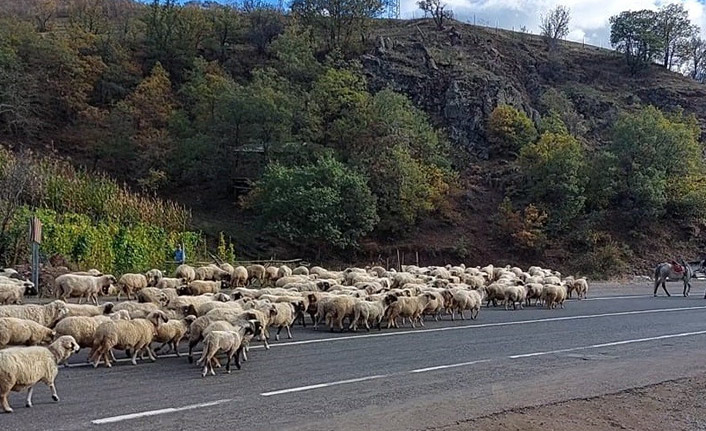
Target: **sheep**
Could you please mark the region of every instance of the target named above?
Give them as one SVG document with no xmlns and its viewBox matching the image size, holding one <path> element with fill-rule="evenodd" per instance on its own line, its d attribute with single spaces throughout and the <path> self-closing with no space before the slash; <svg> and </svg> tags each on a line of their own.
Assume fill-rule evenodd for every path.
<svg viewBox="0 0 706 431">
<path fill-rule="evenodd" d="M 343 322 L 346 317 L 349 317 L 349 321 L 353 319 L 354 315 L 354 305 L 357 301 L 356 298 L 346 295 L 339 295 L 335 296 L 327 297 L 318 301 L 317 312 L 317 318 L 314 325 L 314 329 L 318 329 L 318 323 L 325 318 L 327 326 L 329 326 L 331 333 L 334 329 L 334 325 L 338 327 L 341 332 L 343 331 Z"/>
<path fill-rule="evenodd" d="M 359 324 L 364 324 L 367 331 L 370 331 L 370 325 L 372 324 L 376 326 L 378 330 L 381 330 L 381 323 L 386 311 L 386 306 L 382 300 L 375 301 L 357 301 L 353 306 L 354 316 L 348 329 L 356 332 Z"/>
<path fill-rule="evenodd" d="M 531 305 L 531 299 L 536 299 L 535 306 L 537 305 L 541 298 L 542 293 L 544 285 L 540 283 L 528 283 L 525 285 L 526 293 L 526 304 L 527 306 Z"/>
<path fill-rule="evenodd" d="M 156 334 L 153 341 L 163 343 L 156 351 L 158 354 L 164 346 L 169 346 L 167 353 L 173 349 L 175 352 L 177 357 L 180 357 L 178 346 L 181 340 L 188 334 L 190 325 L 195 321 L 196 316 L 192 315 L 188 315 L 183 319 L 171 319 L 167 322 L 158 326 Z"/>
<path fill-rule="evenodd" d="M 15 277 L 20 277 L 19 272 L 12 268 L 2 268 L 4 269 L 0 269 L 0 277 L 6 277 L 10 278 Z"/>
<path fill-rule="evenodd" d="M 508 310 L 509 305 L 512 304 L 513 309 L 516 310 L 518 304 L 521 310 L 526 299 L 526 290 L 524 286 L 506 286 L 504 293 L 504 297 L 505 309 Z"/>
<path fill-rule="evenodd" d="M 91 300 L 95 306 L 98 304 L 97 298 L 100 293 L 106 293 L 111 286 L 116 283 L 116 279 L 111 275 L 103 275 L 98 277 L 90 276 L 85 276 L 70 274 L 65 274 L 57 277 L 54 282 L 56 296 L 65 301 L 70 297 L 79 297 L 78 304 L 85 298 L 87 302 Z"/>
<path fill-rule="evenodd" d="M 79 348 L 73 337 L 65 336 L 59 338 L 47 347 L 34 346 L 30 347 L 14 347 L 0 351 L 0 397 L 3 409 L 7 413 L 13 412 L 8 401 L 8 396 L 11 391 L 19 392 L 25 388 L 29 388 L 26 403 L 26 407 L 32 407 L 32 397 L 34 386 L 40 381 L 48 385 L 52 393 L 52 399 L 58 403 L 59 399 L 54 382 L 58 373 L 57 364 L 67 359 L 72 353 L 77 352 Z"/>
<path fill-rule="evenodd" d="M 145 320 L 140 318 L 127 321 L 123 320 L 113 321 L 103 323 L 97 328 L 91 358 L 94 362 L 94 367 L 98 367 L 101 356 L 104 360 L 107 367 L 111 367 L 109 355 L 110 350 L 114 348 L 122 350 L 132 350 L 132 354 L 131 361 L 132 365 L 137 365 L 136 360 L 137 354 L 145 348 L 149 357 L 154 362 L 156 359 L 150 347 L 161 323 L 166 323 L 170 320 L 164 312 L 158 310 L 150 313 Z"/>
<path fill-rule="evenodd" d="M 548 284 L 544 286 L 541 296 L 541 298 L 549 309 L 556 308 L 557 303 L 564 309 L 564 302 L 567 295 L 567 291 L 565 286 Z"/>
<path fill-rule="evenodd" d="M 240 354 L 243 349 L 243 340 L 246 335 L 254 331 L 250 326 L 239 327 L 237 331 L 210 331 L 208 335 L 204 338 L 204 346 L 202 355 L 198 362 L 199 365 L 203 364 L 202 377 L 205 377 L 210 370 L 211 375 L 215 375 L 213 367 L 215 356 L 220 350 L 226 351 L 227 358 L 226 369 L 226 373 L 230 374 L 231 370 L 230 365 L 232 359 L 235 355 L 235 364 L 237 369 L 241 369 L 240 358 Z"/>
<path fill-rule="evenodd" d="M 231 275 L 231 277 L 234 271 L 234 267 L 230 264 L 226 262 L 224 262 L 218 265 L 221 270 L 225 271 Z"/>
<path fill-rule="evenodd" d="M 230 300 L 227 295 L 220 294 L 216 295 L 208 294 L 203 295 L 193 296 L 180 296 L 175 299 L 170 300 L 166 307 L 168 309 L 176 310 L 180 310 L 185 308 L 191 305 L 195 308 L 202 304 L 212 301 L 226 302 Z"/>
<path fill-rule="evenodd" d="M 90 317 L 105 314 L 110 314 L 113 310 L 114 304 L 111 302 L 107 302 L 100 306 L 87 304 L 74 304 L 66 303 L 66 307 L 68 308 L 69 312 L 67 317 L 78 316 L 86 316 Z"/>
<path fill-rule="evenodd" d="M 190 282 L 196 279 L 195 269 L 187 264 L 181 264 L 176 268 L 175 273 L 175 278 L 183 279 L 187 282 Z"/>
<path fill-rule="evenodd" d="M 387 305 L 386 316 L 388 320 L 387 329 L 392 327 L 399 328 L 396 317 L 409 318 L 412 328 L 415 328 L 415 321 L 419 321 L 422 327 L 424 325 L 420 317 L 428 302 L 434 300 L 434 296 L 427 293 L 413 297 L 399 296 L 391 294 L 387 295 L 384 300 L 385 305 Z"/>
<path fill-rule="evenodd" d="M 140 303 L 132 301 L 127 301 L 116 304 L 111 311 L 115 312 L 124 310 L 128 312 L 128 313 L 132 319 L 139 318 L 145 318 L 149 314 L 160 309 L 159 305 L 152 303 Z"/>
<path fill-rule="evenodd" d="M 36 345 L 40 343 L 49 343 L 55 335 L 54 331 L 40 324 L 30 320 L 21 319 L 10 317 L 4 317 L 0 319 L 0 348 L 10 345 Z"/>
<path fill-rule="evenodd" d="M 269 334 L 269 325 L 276 316 L 278 312 L 277 308 L 274 304 L 264 301 L 251 301 L 245 305 L 246 311 L 256 312 L 254 316 L 248 319 L 254 319 L 259 321 L 262 329 L 258 335 L 266 350 L 270 349 L 268 342 L 267 343 L 268 338 L 265 334 Z"/>
<path fill-rule="evenodd" d="M 295 319 L 298 315 L 294 305 L 290 303 L 275 303 L 274 305 L 277 311 L 276 314 L 269 323 L 269 326 L 276 327 L 278 328 L 275 338 L 278 342 L 280 338 L 279 335 L 282 329 L 286 328 L 288 340 L 292 338 L 291 331 L 290 329 Z"/>
<path fill-rule="evenodd" d="M 49 328 L 53 327 L 57 322 L 65 317 L 69 315 L 69 310 L 65 302 L 60 300 L 56 300 L 46 305 L 27 304 L 23 305 L 9 305 L 0 307 L 0 317 L 14 317 L 22 319 L 31 320 Z"/>
<path fill-rule="evenodd" d="M 278 268 L 277 277 L 277 279 L 287 276 L 291 276 L 292 274 L 292 269 L 285 265 L 283 265 Z"/>
<path fill-rule="evenodd" d="M 257 310 L 252 310 L 244 311 L 232 309 L 217 309 L 209 312 L 205 315 L 201 316 L 194 320 L 190 327 L 188 359 L 189 363 L 193 363 L 193 348 L 202 340 L 205 335 L 205 330 L 213 323 L 219 321 L 225 321 L 233 325 L 237 325 L 249 320 L 257 320 L 259 323 L 256 332 L 262 335 L 263 327 L 262 323 L 270 319 L 261 312 Z M 265 339 L 265 347 L 270 348 L 267 344 Z"/>
<path fill-rule="evenodd" d="M 26 287 L 21 284 L 4 282 L 0 282 L 0 304 L 6 305 L 11 304 L 22 304 Z"/>
<path fill-rule="evenodd" d="M 505 295 L 505 284 L 495 282 L 485 287 L 486 300 L 487 302 L 486 306 L 489 307 L 491 302 L 493 302 L 493 305 L 496 306 L 498 301 L 504 301 Z"/>
<path fill-rule="evenodd" d="M 312 281 L 309 276 L 299 275 L 289 275 L 291 276 L 286 276 L 278 279 L 275 283 L 275 287 L 284 287 L 289 284 L 294 283 L 304 283 Z"/>
<path fill-rule="evenodd" d="M 65 318 L 58 322 L 54 329 L 57 337 L 68 335 L 72 336 L 81 348 L 89 348 L 93 346 L 96 330 L 100 324 L 113 320 L 130 320 L 129 314 L 124 310 L 108 315 L 102 315 L 89 317 L 87 316 L 73 316 Z"/>
<path fill-rule="evenodd" d="M 163 277 L 158 282 L 155 287 L 159 289 L 165 289 L 169 288 L 176 289 L 186 284 L 186 280 L 183 278 L 171 278 Z"/>
<path fill-rule="evenodd" d="M 128 273 L 122 275 L 119 280 L 118 283 L 119 292 L 117 298 L 119 301 L 121 293 L 126 293 L 128 300 L 131 300 L 131 294 L 136 292 L 146 287 L 147 287 L 147 278 L 142 274 L 136 274 Z"/>
<path fill-rule="evenodd" d="M 215 281 L 230 280 L 230 273 L 224 270 L 213 264 L 209 264 L 209 265 L 202 267 L 197 268 L 195 271 L 195 280 L 206 281 Z"/>
<path fill-rule="evenodd" d="M 104 274 L 100 271 L 96 269 L 90 269 L 86 271 L 84 271 L 74 272 L 68 273 L 72 275 L 87 276 L 99 277 L 103 275 Z"/>
<path fill-rule="evenodd" d="M 231 285 L 234 287 L 244 287 L 248 279 L 248 273 L 247 269 L 243 266 L 236 266 L 233 270 L 231 277 Z"/>
<path fill-rule="evenodd" d="M 264 278 L 265 282 L 267 282 L 272 285 L 277 281 L 279 269 L 273 266 L 269 266 L 265 268 L 265 274 Z"/>
<path fill-rule="evenodd" d="M 239 301 L 220 302 L 216 301 L 211 301 L 201 304 L 197 307 L 195 307 L 197 316 L 201 316 L 205 315 L 212 310 L 217 309 L 227 309 L 243 311 L 243 302 L 239 300 Z"/>
<path fill-rule="evenodd" d="M 579 299 L 586 299 L 589 286 L 586 278 L 579 278 L 574 281 L 574 290 L 576 290 Z"/>
<path fill-rule="evenodd" d="M 211 293 L 215 294 L 220 292 L 221 288 L 227 287 L 227 283 L 220 281 L 216 281 L 196 280 L 191 282 L 186 286 L 177 289 L 177 292 L 181 295 L 188 295 L 195 296 L 202 295 L 207 293 Z"/>
<path fill-rule="evenodd" d="M 462 320 L 465 320 L 464 311 L 469 309 L 471 312 L 471 319 L 474 320 L 478 317 L 483 300 L 480 292 L 475 290 L 467 290 L 459 288 L 446 289 L 443 294 L 447 305 L 447 310 L 451 311 L 452 321 L 455 320 L 455 312 L 458 311 Z"/>
<path fill-rule="evenodd" d="M 163 277 L 163 274 L 161 270 L 157 269 L 151 269 L 145 273 L 145 276 L 147 280 L 147 286 L 150 287 L 155 287 Z"/>
<path fill-rule="evenodd" d="M 251 265 L 246 268 L 248 274 L 247 285 L 252 285 L 255 280 L 257 280 L 259 285 L 262 286 L 264 282 L 265 276 L 266 271 L 264 265 Z"/>
<path fill-rule="evenodd" d="M 309 274 L 309 270 L 307 267 L 303 266 L 299 266 L 292 270 L 292 274 L 290 275 L 303 275 L 308 276 Z"/>
<path fill-rule="evenodd" d="M 422 313 L 422 316 L 426 315 L 430 315 L 434 316 L 434 320 L 438 321 L 441 313 L 445 308 L 445 301 L 443 295 L 439 292 L 427 292 L 435 298 L 428 302 L 425 308 Z"/>
<path fill-rule="evenodd" d="M 164 306 L 168 303 L 170 298 L 168 298 L 164 291 L 155 287 L 145 287 L 137 292 L 136 295 L 138 302 L 143 303 L 153 303 Z"/>
</svg>

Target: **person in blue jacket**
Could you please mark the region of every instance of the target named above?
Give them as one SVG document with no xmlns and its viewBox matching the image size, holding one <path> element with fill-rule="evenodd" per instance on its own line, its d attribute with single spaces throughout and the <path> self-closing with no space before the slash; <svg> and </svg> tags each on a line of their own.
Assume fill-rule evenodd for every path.
<svg viewBox="0 0 706 431">
<path fill-rule="evenodd" d="M 174 253 L 174 258 L 176 263 L 179 264 L 184 264 L 186 256 L 185 257 L 185 252 L 180 244 L 179 246 L 178 244 L 177 248 Z"/>
</svg>

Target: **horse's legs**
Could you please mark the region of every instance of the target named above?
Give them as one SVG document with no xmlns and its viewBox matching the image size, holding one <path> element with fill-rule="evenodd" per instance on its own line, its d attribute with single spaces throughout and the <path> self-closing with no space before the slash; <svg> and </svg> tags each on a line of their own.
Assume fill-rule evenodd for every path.
<svg viewBox="0 0 706 431">
<path fill-rule="evenodd" d="M 660 282 L 660 278 L 656 277 L 658 278 L 655 278 L 654 291 L 654 297 L 657 297 L 657 292 L 659 288 Z M 706 295 L 705 293 L 705 297 L 706 299 Z"/>
<path fill-rule="evenodd" d="M 668 297 L 670 297 L 671 296 L 669 292 L 667 291 L 666 286 L 666 277 L 662 279 L 662 287 Z"/>
</svg>

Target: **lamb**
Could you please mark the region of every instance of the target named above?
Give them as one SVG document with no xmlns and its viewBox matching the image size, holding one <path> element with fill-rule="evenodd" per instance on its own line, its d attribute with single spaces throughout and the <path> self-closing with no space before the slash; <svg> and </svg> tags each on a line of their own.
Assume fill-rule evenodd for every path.
<svg viewBox="0 0 706 431">
<path fill-rule="evenodd" d="M 272 285 L 277 281 L 279 269 L 276 267 L 270 266 L 265 268 L 265 282 L 269 282 Z"/>
<path fill-rule="evenodd" d="M 251 265 L 246 268 L 248 275 L 247 285 L 252 285 L 255 280 L 257 280 L 259 285 L 262 286 L 264 282 L 265 278 L 265 267 L 261 265 Z"/>
<path fill-rule="evenodd" d="M 169 302 L 169 299 L 164 291 L 158 288 L 154 287 L 145 287 L 137 292 L 136 297 L 139 303 L 153 303 L 164 306 Z"/>
<path fill-rule="evenodd" d="M 69 311 L 67 317 L 78 316 L 88 316 L 88 317 L 111 313 L 113 310 L 114 304 L 110 302 L 107 302 L 100 306 L 87 304 L 73 304 L 67 303 L 66 306 Z"/>
<path fill-rule="evenodd" d="M 564 302 L 567 295 L 567 291 L 565 286 L 557 285 L 552 285 L 548 284 L 544 286 L 542 293 L 541 298 L 549 309 L 555 308 L 558 303 L 564 309 Z"/>
<path fill-rule="evenodd" d="M 243 266 L 238 266 L 234 268 L 231 277 L 231 285 L 234 287 L 244 287 L 248 279 L 248 274 L 247 269 Z"/>
<path fill-rule="evenodd" d="M 29 387 L 26 402 L 26 407 L 32 407 L 32 397 L 34 386 L 40 381 L 48 385 L 52 393 L 53 401 L 60 401 L 54 384 L 58 371 L 57 364 L 67 359 L 73 353 L 78 351 L 79 347 L 73 338 L 69 336 L 59 337 L 54 343 L 46 347 L 35 346 L 31 347 L 14 347 L 0 351 L 0 397 L 4 411 L 8 413 L 14 412 L 8 401 L 8 396 L 11 391 L 17 392 Z"/>
<path fill-rule="evenodd" d="M 118 282 L 118 288 L 120 289 L 118 293 L 117 299 L 120 300 L 121 293 L 126 293 L 128 300 L 131 300 L 131 294 L 140 290 L 147 287 L 147 278 L 142 274 L 134 274 L 128 273 L 121 276 Z"/>
<path fill-rule="evenodd" d="M 27 304 L 23 305 L 9 305 L 0 307 L 0 317 L 14 317 L 22 319 L 31 320 L 49 328 L 53 327 L 57 322 L 70 314 L 66 303 L 60 300 L 56 300 L 46 305 Z"/>
<path fill-rule="evenodd" d="M 190 315 L 182 319 L 171 319 L 167 322 L 158 326 L 156 334 L 153 341 L 164 343 L 155 351 L 160 352 L 162 348 L 168 345 L 169 347 L 167 353 L 173 349 L 175 352 L 177 357 L 180 357 L 178 346 L 181 340 L 188 334 L 190 325 L 195 321 L 196 316 Z"/>
<path fill-rule="evenodd" d="M 505 288 L 504 297 L 505 308 L 507 311 L 509 306 L 511 303 L 515 311 L 518 303 L 521 310 L 526 299 L 526 291 L 524 286 L 508 286 Z"/>
<path fill-rule="evenodd" d="M 163 277 L 163 274 L 161 270 L 157 269 L 151 269 L 145 273 L 145 276 L 147 280 L 147 286 L 150 287 L 155 287 Z"/>
<path fill-rule="evenodd" d="M 386 306 L 382 300 L 375 301 L 359 301 L 354 304 L 354 316 L 348 330 L 357 331 L 357 326 L 363 323 L 367 331 L 370 331 L 370 326 L 371 324 L 376 326 L 378 330 L 381 330 L 381 323 L 386 311 Z"/>
<path fill-rule="evenodd" d="M 22 284 L 13 283 L 5 282 L 0 282 L 0 304 L 6 305 L 9 304 L 22 304 L 26 287 Z"/>
<path fill-rule="evenodd" d="M 40 343 L 50 343 L 55 334 L 54 331 L 33 321 L 9 317 L 0 318 L 0 348 L 10 345 L 36 345 Z"/>
<path fill-rule="evenodd" d="M 434 299 L 434 296 L 427 293 L 412 297 L 390 295 L 385 296 L 384 303 L 388 306 L 386 313 L 388 321 L 388 329 L 393 326 L 398 329 L 397 317 L 409 318 L 412 328 L 415 328 L 415 321 L 419 321 L 422 327 L 424 325 L 420 317 L 428 302 Z"/>
<path fill-rule="evenodd" d="M 231 370 L 230 365 L 232 359 L 235 355 L 235 364 L 237 369 L 241 369 L 240 358 L 240 354 L 243 349 L 243 340 L 246 335 L 254 331 L 250 326 L 239 327 L 237 331 L 212 331 L 204 338 L 204 347 L 202 355 L 198 362 L 199 365 L 203 364 L 202 378 L 210 371 L 211 375 L 215 375 L 213 367 L 215 356 L 221 350 L 225 352 L 227 356 L 226 373 L 230 374 Z"/>
<path fill-rule="evenodd" d="M 205 315 L 201 316 L 194 320 L 190 327 L 188 360 L 191 364 L 193 361 L 193 348 L 202 340 L 205 335 L 205 330 L 213 323 L 220 321 L 225 321 L 233 325 L 237 325 L 249 320 L 258 320 L 258 328 L 256 332 L 262 335 L 263 330 L 262 325 L 263 322 L 269 320 L 263 313 L 257 310 L 251 310 L 245 311 L 226 309 L 217 309 L 211 311 Z M 266 348 L 270 348 L 267 344 L 265 339 Z"/>
<path fill-rule="evenodd" d="M 156 359 L 150 347 L 150 345 L 154 338 L 161 324 L 169 321 L 167 315 L 161 311 L 153 311 L 148 315 L 146 319 L 135 319 L 127 321 L 121 320 L 102 323 L 96 330 L 95 339 L 93 345 L 93 351 L 91 358 L 94 362 L 94 367 L 98 366 L 101 356 L 104 360 L 107 367 L 111 367 L 109 355 L 110 350 L 114 348 L 122 350 L 132 350 L 131 364 L 136 365 L 136 357 L 139 352 L 145 349 L 150 359 L 154 362 Z"/>
<path fill-rule="evenodd" d="M 182 278 L 170 278 L 164 277 L 158 281 L 155 287 L 159 289 L 165 289 L 169 288 L 176 289 L 186 284 L 186 280 Z"/>
<path fill-rule="evenodd" d="M 100 293 L 104 292 L 106 293 L 111 286 L 116 283 L 116 279 L 111 275 L 103 275 L 98 277 L 90 276 L 85 276 L 70 274 L 65 274 L 57 277 L 54 282 L 56 296 L 65 301 L 70 297 L 79 297 L 78 304 L 85 298 L 87 302 L 91 300 L 95 306 L 98 304 L 97 298 Z"/>
<path fill-rule="evenodd" d="M 180 264 L 176 269 L 175 274 L 175 278 L 183 279 L 187 282 L 190 282 L 196 280 L 196 276 L 195 269 L 191 266 L 184 264 Z"/>
</svg>

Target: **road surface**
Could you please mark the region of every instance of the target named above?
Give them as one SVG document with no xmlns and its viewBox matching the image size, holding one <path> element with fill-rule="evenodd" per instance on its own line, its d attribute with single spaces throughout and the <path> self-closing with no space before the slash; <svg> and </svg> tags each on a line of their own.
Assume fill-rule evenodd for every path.
<svg viewBox="0 0 706 431">
<path fill-rule="evenodd" d="M 426 322 L 426 328 L 336 334 L 297 327 L 293 329 L 294 340 L 273 341 L 271 351 L 255 347 L 241 370 L 229 375 L 217 368 L 217 376 L 202 378 L 196 365 L 187 364 L 186 358 L 162 357 L 155 363 L 143 362 L 133 366 L 123 361 L 111 369 L 84 367 L 85 351 L 71 359 L 72 367 L 61 369 L 56 383 L 62 401 L 53 403 L 47 388 L 39 385 L 35 391 L 33 409 L 24 408 L 24 393 L 10 395 L 15 414 L 0 416 L 0 425 L 6 430 L 122 430 L 301 429 L 310 430 L 355 429 L 407 430 L 440 428 L 508 409 L 605 394 L 706 372 L 706 302 L 703 298 L 704 284 L 698 283 L 691 297 L 652 298 L 649 286 L 593 289 L 589 300 L 567 302 L 565 309 L 550 310 L 532 307 L 513 312 L 498 308 L 483 309 L 478 320 Z M 679 292 L 677 284 L 670 285 L 673 295 Z"/>
</svg>

